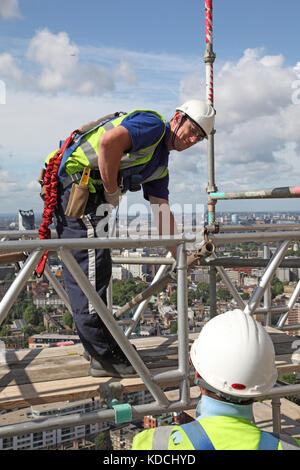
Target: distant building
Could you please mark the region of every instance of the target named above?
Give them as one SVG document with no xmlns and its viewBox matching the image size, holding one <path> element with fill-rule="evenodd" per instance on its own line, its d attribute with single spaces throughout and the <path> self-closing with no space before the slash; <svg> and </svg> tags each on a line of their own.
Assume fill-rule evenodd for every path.
<svg viewBox="0 0 300 470">
<path fill-rule="evenodd" d="M 131 424 L 124 426 L 120 428 L 110 430 L 110 438 L 112 445 L 113 450 L 131 450 L 134 436 L 143 430 L 143 425 L 136 425 L 132 423 Z"/>
<path fill-rule="evenodd" d="M 293 308 L 289 314 L 288 318 L 285 325 L 300 324 L 300 305 L 296 303 L 295 307 Z M 300 327 L 299 330 L 293 330 L 289 332 L 289 335 L 294 336 L 299 336 L 300 334 Z"/>
<path fill-rule="evenodd" d="M 236 270 L 226 270 L 227 274 L 231 281 L 235 283 L 238 286 L 240 286 L 242 282 L 242 273 Z"/>
<path fill-rule="evenodd" d="M 64 449 L 84 447 L 87 445 L 87 439 L 90 439 L 102 430 L 108 430 L 111 423 L 100 423 L 81 425 L 70 428 L 62 428 L 31 433 L 4 438 L 0 438 L 0 450 L 26 450 L 49 449 Z M 86 413 L 100 409 L 100 400 L 81 400 L 73 403 L 63 402 L 56 403 L 55 405 L 51 404 L 38 405 L 16 411 L 10 411 L 0 415 L 0 426 L 11 425 L 23 422 L 29 422 L 46 418 L 66 415 L 74 413 Z"/>
<path fill-rule="evenodd" d="M 32 210 L 19 210 L 19 230 L 35 230 L 35 220 L 34 211 Z"/>
<path fill-rule="evenodd" d="M 129 273 L 129 277 L 137 278 L 141 278 L 144 274 L 147 274 L 147 269 L 148 271 L 147 265 L 143 264 L 127 264 L 126 262 L 121 266 Z M 126 257 L 128 258 L 132 257 L 141 258 L 148 255 L 149 254 L 149 250 L 136 248 L 138 249 L 134 250 L 124 250 L 122 254 L 126 259 Z"/>
<path fill-rule="evenodd" d="M 72 341 L 75 344 L 81 343 L 78 335 L 65 335 L 57 334 L 51 333 L 53 334 L 47 334 L 43 333 L 41 334 L 36 334 L 28 338 L 28 344 L 29 348 L 32 348 L 45 347 L 53 345 L 57 343 L 68 342 Z"/>
<path fill-rule="evenodd" d="M 57 295 L 55 295 L 49 296 L 47 295 L 43 297 L 38 297 L 33 299 L 33 303 L 37 308 L 42 307 L 42 308 L 47 306 L 56 307 L 61 306 L 65 306 L 65 304 L 63 300 Z"/>
<path fill-rule="evenodd" d="M 258 285 L 258 279 L 254 277 L 245 276 L 243 280 L 243 283 L 245 287 L 250 286 L 254 286 Z"/>
<path fill-rule="evenodd" d="M 22 319 L 16 319 L 12 321 L 12 322 L 9 326 L 12 333 L 17 333 L 21 332 L 24 327 L 26 326 L 26 322 Z"/>
<path fill-rule="evenodd" d="M 231 218 L 231 222 L 234 226 L 235 225 L 239 224 L 239 216 L 236 214 L 232 214 Z"/>
<path fill-rule="evenodd" d="M 170 413 L 166 414 L 164 414 L 157 416 L 147 415 L 149 416 L 144 416 L 144 428 L 147 429 L 158 427 L 158 426 L 172 424 L 174 419 L 173 415 Z"/>
<path fill-rule="evenodd" d="M 123 266 L 119 265 L 113 265 L 112 268 L 112 278 L 115 279 L 120 280 L 124 280 L 128 279 L 128 271 Z"/>
<path fill-rule="evenodd" d="M 208 269 L 207 268 L 205 269 L 194 269 L 194 271 L 192 271 L 190 275 L 191 277 L 191 281 L 195 282 L 196 283 L 208 283 L 210 282 L 210 278 Z"/>
</svg>

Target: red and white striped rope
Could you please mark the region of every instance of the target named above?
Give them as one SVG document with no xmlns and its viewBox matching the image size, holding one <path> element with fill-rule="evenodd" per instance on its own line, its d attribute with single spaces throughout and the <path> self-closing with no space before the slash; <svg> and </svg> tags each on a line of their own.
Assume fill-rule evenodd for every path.
<svg viewBox="0 0 300 470">
<path fill-rule="evenodd" d="M 213 106 L 214 106 L 214 84 L 213 69 L 213 65 L 211 64 L 207 64 L 207 66 L 210 70 L 208 76 L 207 95 L 207 99 L 209 103 Z"/>
<path fill-rule="evenodd" d="M 212 33 L 213 29 L 212 22 L 213 17 L 212 14 L 212 0 L 205 0 L 205 21 L 206 33 L 205 31 L 206 41 L 208 43 L 212 43 L 212 38 L 213 40 Z"/>
<path fill-rule="evenodd" d="M 213 39 L 213 17 L 212 12 L 213 6 L 212 4 L 213 0 L 205 0 L 205 31 L 206 43 L 211 44 Z M 213 107 L 214 103 L 214 80 L 213 67 L 213 63 L 207 61 L 206 66 L 207 70 L 206 75 L 206 82 L 207 80 L 206 86 L 207 92 L 206 91 L 208 101 Z"/>
</svg>

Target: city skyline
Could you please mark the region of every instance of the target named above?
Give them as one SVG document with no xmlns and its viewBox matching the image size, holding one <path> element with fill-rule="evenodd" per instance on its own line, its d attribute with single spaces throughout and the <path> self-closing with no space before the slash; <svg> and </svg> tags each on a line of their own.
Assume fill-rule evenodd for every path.
<svg viewBox="0 0 300 470">
<path fill-rule="evenodd" d="M 1 207 L 11 211 L 31 209 L 41 213 L 44 204 L 39 196 L 38 174 L 47 155 L 57 147 L 59 141 L 80 125 L 107 113 L 119 110 L 128 111 L 141 108 L 155 109 L 169 120 L 177 105 L 190 98 L 205 99 L 205 69 L 203 58 L 205 47 L 204 0 L 190 0 L 188 9 L 183 9 L 178 1 L 142 3 L 133 0 L 128 4 L 118 0 L 111 5 L 89 0 L 83 5 L 78 0 L 61 2 L 54 0 L 41 9 L 38 0 L 0 0 L 0 81 L 3 95 L 0 110 L 1 139 L 0 144 Z M 216 58 L 214 69 L 216 120 L 215 151 L 216 184 L 219 191 L 232 191 L 297 185 L 300 173 L 298 124 L 300 116 L 300 60 L 297 46 L 300 33 L 298 25 L 300 6 L 296 0 L 290 1 L 288 9 L 271 0 L 244 2 L 229 0 L 223 2 L 214 0 L 214 47 Z M 207 204 L 207 151 L 205 143 L 200 143 L 183 153 L 172 152 L 170 158 L 170 204 L 183 202 Z M 295 210 L 299 206 L 296 199 L 218 201 L 218 211 L 273 210 Z M 143 202 L 142 193 L 128 195 L 133 204 Z M 147 34 L 147 30 L 155 30 L 156 34 Z"/>
</svg>

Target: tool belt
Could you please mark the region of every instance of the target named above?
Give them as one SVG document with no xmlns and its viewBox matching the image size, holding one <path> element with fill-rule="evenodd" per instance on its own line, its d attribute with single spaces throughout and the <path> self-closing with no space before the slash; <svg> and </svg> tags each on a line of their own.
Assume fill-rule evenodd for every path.
<svg viewBox="0 0 300 470">
<path fill-rule="evenodd" d="M 84 171 L 80 171 L 66 177 L 62 178 L 60 178 L 60 181 L 64 190 L 73 183 L 78 181 L 81 179 L 83 172 Z M 95 180 L 101 180 L 100 170 L 91 170 L 90 173 L 90 178 L 91 178 Z"/>
</svg>

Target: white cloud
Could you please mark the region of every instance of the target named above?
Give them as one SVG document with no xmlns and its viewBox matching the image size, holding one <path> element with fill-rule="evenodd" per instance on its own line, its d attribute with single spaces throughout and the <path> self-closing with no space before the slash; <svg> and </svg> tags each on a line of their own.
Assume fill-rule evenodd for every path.
<svg viewBox="0 0 300 470">
<path fill-rule="evenodd" d="M 287 66 L 282 55 L 265 55 L 263 49 L 247 49 L 239 60 L 235 62 L 227 62 L 220 67 L 215 67 L 215 105 L 217 113 L 216 118 L 215 155 L 216 182 L 219 190 L 232 190 L 281 186 L 298 184 L 300 169 L 300 136 L 299 132 L 300 106 L 293 103 L 293 85 L 299 73 L 299 63 L 294 67 Z M 180 88 L 182 101 L 191 97 L 195 97 L 199 91 L 201 78 L 197 73 L 183 78 Z M 180 165 L 180 170 L 184 171 L 185 162 Z"/>
<path fill-rule="evenodd" d="M 120 63 L 119 67 L 116 68 L 114 72 L 116 79 L 121 78 L 122 78 L 129 84 L 133 85 L 137 85 L 138 81 L 136 74 L 133 69 L 132 65 L 128 60 L 122 59 Z"/>
<path fill-rule="evenodd" d="M 21 14 L 19 8 L 19 4 L 18 0 L 0 0 L 0 16 L 5 20 L 7 20 L 15 18 L 21 18 Z"/>
<path fill-rule="evenodd" d="M 71 43 L 67 33 L 61 32 L 56 35 L 52 33 L 47 29 L 44 29 L 37 32 L 30 42 L 26 55 L 30 59 L 38 63 L 44 67 L 48 67 L 51 69 L 57 69 L 68 73 L 73 71 L 78 61 L 79 49 L 75 44 Z"/>
<path fill-rule="evenodd" d="M 26 53 L 26 57 L 37 64 L 41 70 L 39 74 L 36 78 L 38 87 L 43 91 L 58 91 L 77 92 L 80 94 L 100 95 L 107 91 L 114 89 L 114 84 L 112 74 L 106 69 L 93 64 L 82 64 L 80 61 L 80 51 L 78 46 L 71 42 L 67 33 L 61 32 L 55 35 L 46 29 L 37 32 L 31 41 Z"/>
<path fill-rule="evenodd" d="M 22 72 L 18 66 L 17 65 L 15 60 L 11 55 L 7 53 L 2 53 L 4 54 L 0 54 L 0 75 L 4 77 L 12 78 L 14 80 L 20 80 L 22 76 Z"/>
<path fill-rule="evenodd" d="M 271 56 L 260 57 L 258 50 L 252 51 L 246 50 L 243 57 L 235 64 L 226 63 L 216 76 L 215 91 L 216 106 L 218 110 L 218 118 L 219 126 L 224 126 L 262 116 L 273 115 L 282 107 L 286 106 L 291 103 L 291 83 L 295 76 L 293 69 L 288 67 L 284 67 L 284 61 L 282 56 L 269 57 Z"/>
</svg>

